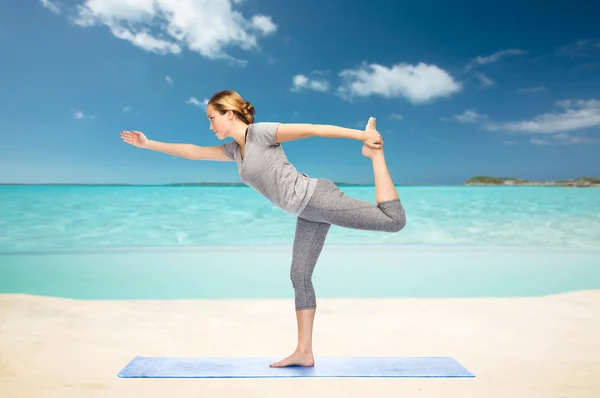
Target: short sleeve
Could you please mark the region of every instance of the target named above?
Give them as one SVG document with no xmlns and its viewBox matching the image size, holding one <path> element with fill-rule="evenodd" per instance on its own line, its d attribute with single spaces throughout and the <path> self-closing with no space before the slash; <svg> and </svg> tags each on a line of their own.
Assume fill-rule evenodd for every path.
<svg viewBox="0 0 600 398">
<path fill-rule="evenodd" d="M 276 135 L 277 129 L 281 123 L 278 122 L 261 122 L 253 125 L 251 129 L 251 136 L 249 133 L 248 139 L 257 144 L 267 146 L 276 146 L 281 145 L 276 142 Z"/>
<path fill-rule="evenodd" d="M 221 145 L 221 147 L 224 153 L 230 158 L 234 160 L 235 160 L 234 154 L 236 149 L 235 147 L 238 145 L 236 141 L 232 141 L 225 144 Z"/>
</svg>

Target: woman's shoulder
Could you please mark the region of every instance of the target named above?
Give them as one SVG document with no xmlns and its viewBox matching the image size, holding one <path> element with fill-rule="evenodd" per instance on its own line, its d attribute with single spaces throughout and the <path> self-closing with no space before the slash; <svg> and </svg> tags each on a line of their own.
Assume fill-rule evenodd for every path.
<svg viewBox="0 0 600 398">
<path fill-rule="evenodd" d="M 259 122 L 249 125 L 248 141 L 249 140 L 257 144 L 267 146 L 280 145 L 276 143 L 276 134 L 278 126 L 282 123 L 278 122 L 270 122 L 267 121 L 263 122 Z"/>
<path fill-rule="evenodd" d="M 281 123 L 282 122 L 274 121 L 263 121 L 259 122 L 256 122 L 249 125 L 250 129 L 271 129 L 275 128 L 276 129 Z"/>
</svg>

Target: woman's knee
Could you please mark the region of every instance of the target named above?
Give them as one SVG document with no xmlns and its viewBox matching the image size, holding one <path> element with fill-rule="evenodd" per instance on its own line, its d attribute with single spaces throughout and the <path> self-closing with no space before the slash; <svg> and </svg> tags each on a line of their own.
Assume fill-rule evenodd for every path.
<svg viewBox="0 0 600 398">
<path fill-rule="evenodd" d="M 399 232 L 404 229 L 404 228 L 406 225 L 406 221 L 405 217 L 400 218 L 402 219 L 394 220 L 394 222 L 392 224 L 393 227 L 391 232 Z"/>
<path fill-rule="evenodd" d="M 388 227 L 385 231 L 392 232 L 398 232 L 404 229 L 406 225 L 406 217 L 404 209 L 399 199 L 395 199 L 397 200 L 393 200 L 382 202 L 377 205 L 383 213 L 389 217 L 389 223 Z"/>
<path fill-rule="evenodd" d="M 400 217 L 392 218 L 391 218 L 389 223 L 389 227 L 387 230 L 388 232 L 395 233 L 399 232 L 405 228 L 406 224 L 406 218 L 403 212 Z"/>
<path fill-rule="evenodd" d="M 300 288 L 304 289 L 311 284 L 310 278 L 307 278 L 306 269 L 303 267 L 292 266 L 290 272 L 290 278 L 292 285 L 295 289 Z"/>
</svg>

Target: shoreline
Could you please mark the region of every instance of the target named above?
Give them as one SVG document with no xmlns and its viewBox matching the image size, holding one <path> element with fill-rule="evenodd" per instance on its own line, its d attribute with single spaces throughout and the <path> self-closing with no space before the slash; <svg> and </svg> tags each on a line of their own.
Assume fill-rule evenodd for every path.
<svg viewBox="0 0 600 398">
<path fill-rule="evenodd" d="M 600 177 L 581 177 L 569 179 L 551 180 L 529 180 L 517 178 L 512 178 L 484 176 L 476 176 L 470 178 L 462 183 L 451 184 L 431 183 L 414 183 L 394 184 L 394 186 L 401 187 L 450 187 L 473 186 L 517 186 L 572 187 L 600 187 Z M 0 187 L 3 186 L 71 186 L 126 187 L 249 187 L 246 183 L 240 181 L 220 182 L 174 182 L 158 184 L 105 183 L 0 183 Z M 375 187 L 374 183 L 365 183 L 342 181 L 331 181 L 336 185 L 340 187 Z"/>
<path fill-rule="evenodd" d="M 213 188 L 252 188 L 244 184 L 233 184 L 221 185 L 215 184 L 193 185 L 187 185 L 171 184 L 165 185 L 157 184 L 139 185 L 133 184 L 129 185 L 123 184 L 31 184 L 0 184 L 0 188 L 21 187 L 28 187 L 32 188 L 39 187 L 61 187 L 118 188 Z M 468 184 L 458 184 L 454 185 L 448 184 L 421 184 L 395 184 L 394 187 L 401 188 L 463 188 L 486 187 L 494 187 L 515 188 L 520 187 L 559 188 L 600 188 L 600 185 L 571 185 L 549 184 L 490 184 L 470 183 Z M 374 188 L 375 184 L 335 184 L 341 188 Z"/>
<path fill-rule="evenodd" d="M 309 395 L 361 397 L 376 392 L 378 397 L 398 397 L 404 393 L 428 397 L 458 397 L 472 396 L 524 398 L 570 397 L 595 398 L 600 390 L 599 330 L 600 326 L 600 289 L 533 297 L 485 298 L 369 299 L 319 299 L 314 329 L 314 350 L 316 365 L 320 356 L 451 356 L 473 373 L 475 378 L 461 379 L 389 378 L 192 379 L 119 379 L 116 374 L 135 356 L 256 357 L 282 357 L 291 354 L 296 342 L 296 323 L 292 299 L 80 300 L 18 294 L 0 294 L 0 313 L 4 314 L 0 327 L 0 381 L 4 398 L 31 396 L 53 398 L 90 396 L 115 398 L 137 396 L 185 397 L 202 395 L 236 397 L 304 397 Z"/>
</svg>

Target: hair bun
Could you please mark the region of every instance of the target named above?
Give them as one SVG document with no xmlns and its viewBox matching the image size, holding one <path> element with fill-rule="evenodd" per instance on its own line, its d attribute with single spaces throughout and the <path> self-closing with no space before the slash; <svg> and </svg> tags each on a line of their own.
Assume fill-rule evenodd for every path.
<svg viewBox="0 0 600 398">
<path fill-rule="evenodd" d="M 243 110 L 247 113 L 251 115 L 254 115 L 255 111 L 255 109 L 253 105 L 248 101 L 244 101 Z"/>
</svg>

